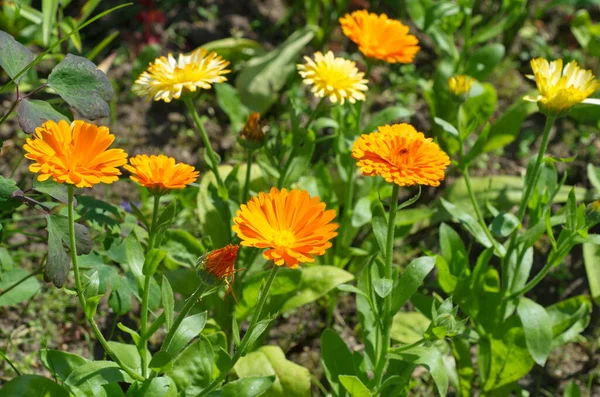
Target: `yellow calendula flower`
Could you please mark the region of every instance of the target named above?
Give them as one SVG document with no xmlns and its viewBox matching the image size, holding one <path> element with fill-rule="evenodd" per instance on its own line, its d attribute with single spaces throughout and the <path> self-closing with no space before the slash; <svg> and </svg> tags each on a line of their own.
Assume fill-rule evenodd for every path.
<svg viewBox="0 0 600 397">
<path fill-rule="evenodd" d="M 523 99 L 534 102 L 537 102 L 542 112 L 552 115 L 559 115 L 563 114 L 573 106 L 582 102 L 592 95 L 599 86 L 599 83 L 591 71 L 580 68 L 575 61 L 569 62 L 563 69 L 563 63 L 562 59 L 556 60 L 551 62 L 542 58 L 537 58 L 530 61 L 534 75 L 527 76 L 535 81 L 540 94 L 536 97 L 527 96 Z"/>
<path fill-rule="evenodd" d="M 226 69 L 229 63 L 214 52 L 210 52 L 200 47 L 189 55 L 180 54 L 176 60 L 171 53 L 166 57 L 162 56 L 154 60 L 135 82 L 133 89 L 138 95 L 144 96 L 151 100 L 169 102 L 173 99 L 179 99 L 184 92 L 194 92 L 198 89 L 210 89 L 212 83 L 220 83 L 228 80 L 223 75 L 231 71 Z"/>
<path fill-rule="evenodd" d="M 53 121 L 48 121 L 36 129 L 32 138 L 28 138 L 23 148 L 26 153 L 25 158 L 35 161 L 29 167 L 30 171 L 38 174 L 38 181 L 42 181 L 52 178 L 55 182 L 75 185 L 80 188 L 93 186 L 100 183 L 110 184 L 118 180 L 121 173 L 118 168 L 126 163 L 127 155 L 122 149 L 108 149 L 115 139 L 107 127 L 94 125 L 77 119 L 71 123 L 62 120 L 57 123 Z"/>
<path fill-rule="evenodd" d="M 475 79 L 469 76 L 463 75 L 456 75 L 449 78 L 448 83 L 448 87 L 451 93 L 458 99 L 464 101 L 468 96 L 468 94 L 472 86 L 476 81 Z"/>
<path fill-rule="evenodd" d="M 339 19 L 344 34 L 350 39 L 358 45 L 359 49 L 366 57 L 379 59 L 389 63 L 409 63 L 413 62 L 415 56 L 420 49 L 418 45 L 419 41 L 414 35 L 409 34 L 409 27 L 397 20 L 391 19 L 385 14 L 378 15 L 364 10 L 360 10 L 346 15 Z"/>
<path fill-rule="evenodd" d="M 378 175 L 382 177 L 389 183 L 394 183 L 400 186 L 422 185 L 439 186 L 445 175 L 445 170 L 450 163 L 450 157 L 430 138 L 425 138 L 424 134 L 416 131 L 411 124 L 397 124 L 392 126 L 386 125 L 379 128 L 377 132 L 361 135 L 353 145 L 352 157 L 358 160 L 357 165 L 364 176 L 373 176 Z"/>
<path fill-rule="evenodd" d="M 170 190 L 178 189 L 182 189 L 197 180 L 199 173 L 193 166 L 183 163 L 176 163 L 176 159 L 160 154 L 162 155 L 139 155 L 129 159 L 130 163 L 123 167 L 131 172 L 131 179 L 141 185 L 149 189 L 152 193 L 159 194 L 163 194 Z"/>
<path fill-rule="evenodd" d="M 358 71 L 355 62 L 335 56 L 330 50 L 324 55 L 320 52 L 314 53 L 314 60 L 305 56 L 306 63 L 297 65 L 300 74 L 304 79 L 304 84 L 312 86 L 311 91 L 318 97 L 329 97 L 332 103 L 344 103 L 345 99 L 352 103 L 365 100 L 365 96 L 364 92 L 369 88 L 366 85 L 368 81 L 364 77 L 364 73 Z"/>
<path fill-rule="evenodd" d="M 339 227 L 336 223 L 331 223 L 336 214 L 334 210 L 325 210 L 325 204 L 320 201 L 319 197 L 311 197 L 307 191 L 295 189 L 291 190 L 272 188 L 269 193 L 260 193 L 246 204 L 241 205 L 241 209 L 236 212 L 232 229 L 241 240 L 241 245 L 262 248 L 269 248 L 262 254 L 265 259 L 274 261 L 277 266 L 285 265 L 291 268 L 299 267 L 299 263 L 314 262 L 313 255 L 324 255 L 326 250 L 332 246 L 330 240 L 338 234 L 334 231 Z"/>
</svg>

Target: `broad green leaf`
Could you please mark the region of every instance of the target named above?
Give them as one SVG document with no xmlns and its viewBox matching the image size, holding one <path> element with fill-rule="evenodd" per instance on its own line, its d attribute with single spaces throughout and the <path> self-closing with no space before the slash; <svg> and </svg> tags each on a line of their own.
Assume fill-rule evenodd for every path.
<svg viewBox="0 0 600 397">
<path fill-rule="evenodd" d="M 171 329 L 173 323 L 174 317 L 174 298 L 172 289 L 170 284 L 167 278 L 163 275 L 161 286 L 161 290 L 162 304 L 164 309 L 165 319 L 167 330 Z"/>
<path fill-rule="evenodd" d="M 51 380 L 39 375 L 22 375 L 13 379 L 4 385 L 0 390 L 0 397 L 69 397 L 70 395 L 66 389 Z"/>
<path fill-rule="evenodd" d="M 249 397 L 264 396 L 264 393 L 271 388 L 276 378 L 275 376 L 264 376 L 260 377 L 248 377 L 233 381 L 228 383 L 223 387 L 221 397 L 236 397 L 240 396 Z"/>
<path fill-rule="evenodd" d="M 114 397 L 108 393 L 105 387 L 120 382 L 132 383 L 132 379 L 127 374 L 122 371 L 116 363 L 107 361 L 94 361 L 85 364 L 74 369 L 64 382 L 67 385 L 76 387 L 86 395 L 90 395 L 96 397 Z"/>
<path fill-rule="evenodd" d="M 381 253 L 385 253 L 386 249 L 387 231 L 387 219 L 385 211 L 381 202 L 378 200 L 373 202 L 372 209 L 373 214 L 371 226 L 372 226 L 372 230 Z"/>
<path fill-rule="evenodd" d="M 355 375 L 355 369 L 352 354 L 343 340 L 333 329 L 327 328 L 323 333 L 321 337 L 321 354 L 323 366 L 325 370 L 325 374 L 330 385 L 336 396 L 344 396 L 343 390 L 340 384 L 340 375 Z"/>
<path fill-rule="evenodd" d="M 525 297 L 521 297 L 517 306 L 517 312 L 522 324 L 524 331 L 528 349 L 536 363 L 543 366 L 552 348 L 552 325 L 549 317 L 544 307 Z"/>
<path fill-rule="evenodd" d="M 64 120 L 69 122 L 68 118 L 53 108 L 48 102 L 39 100 L 28 99 L 24 99 L 19 102 L 16 110 L 17 110 L 19 124 L 25 133 L 34 133 L 36 128 L 40 126 L 45 122 L 49 120 L 57 121 Z"/>
<path fill-rule="evenodd" d="M 239 359 L 234 368 L 237 375 L 240 379 L 251 377 L 276 376 L 276 380 L 268 391 L 261 395 L 261 397 L 310 397 L 310 374 L 307 369 L 286 359 L 283 351 L 277 346 L 263 346 L 256 350 Z"/>
<path fill-rule="evenodd" d="M 361 227 L 370 222 L 372 218 L 371 203 L 371 198 L 365 196 L 358 199 L 356 203 L 352 212 L 351 223 L 353 227 L 357 228 Z"/>
<path fill-rule="evenodd" d="M 167 345 L 165 350 L 174 357 L 177 357 L 179 353 L 193 338 L 197 337 L 204 328 L 206 323 L 207 315 L 206 311 L 201 313 L 187 317 L 183 320 L 175 333 L 171 342 L 168 347 Z"/>
<path fill-rule="evenodd" d="M 514 141 L 520 132 L 521 126 L 526 117 L 534 113 L 538 110 L 537 104 L 533 102 L 523 101 L 519 100 L 508 108 L 492 125 L 489 132 L 488 140 L 483 149 L 484 152 L 488 152 L 502 148 Z"/>
<path fill-rule="evenodd" d="M 108 341 L 107 343 L 116 356 L 120 359 L 123 364 L 131 369 L 136 372 L 140 374 L 142 373 L 141 364 L 141 359 L 138 351 L 136 346 L 129 344 L 122 343 L 113 341 Z M 146 351 L 147 358 L 146 363 L 151 359 L 151 355 L 149 351 Z"/>
<path fill-rule="evenodd" d="M 439 350 L 434 346 L 417 346 L 399 353 L 394 353 L 393 350 L 389 353 L 389 357 L 395 359 L 423 366 L 428 369 L 435 382 L 437 389 L 441 396 L 446 396 L 449 381 L 447 371 L 444 365 L 443 357 Z"/>
<path fill-rule="evenodd" d="M 171 355 L 165 351 L 161 350 L 160 350 L 153 355 L 152 359 L 149 364 L 149 367 L 158 371 L 166 367 L 171 363 L 172 359 Z"/>
<path fill-rule="evenodd" d="M 239 92 L 243 104 L 253 111 L 263 113 L 267 111 L 278 98 L 278 93 L 284 86 L 290 75 L 296 71 L 297 58 L 314 36 L 315 28 L 308 26 L 295 32 L 284 42 L 274 50 L 264 55 L 256 57 L 248 61 L 236 80 L 236 86 Z"/>
<path fill-rule="evenodd" d="M 59 64 L 54 67 L 48 78 L 48 85 L 56 91 L 69 105 L 73 107 L 86 118 L 93 120 L 108 116 L 110 112 L 107 101 L 111 99 L 113 95 L 113 89 L 111 84 L 105 74 L 101 71 L 90 61 L 82 57 L 69 54 Z"/>
<path fill-rule="evenodd" d="M 29 64 L 34 60 L 34 54 L 24 46 L 18 42 L 9 34 L 3 31 L 0 31 L 0 54 L 3 54 L 0 58 L 0 67 L 2 67 L 11 78 L 15 78 L 16 75 Z M 20 77 L 16 79 L 17 84 L 22 77 Z"/>
<path fill-rule="evenodd" d="M 372 395 L 365 385 L 361 381 L 358 377 L 351 375 L 340 375 L 339 379 L 342 384 L 351 397 L 371 397 Z"/>
<path fill-rule="evenodd" d="M 168 376 L 173 379 L 179 390 L 185 390 L 186 395 L 196 395 L 213 380 L 213 363 L 215 355 L 212 345 L 205 336 L 201 336 L 200 338 L 185 348 L 173 363 L 172 369 L 168 372 Z"/>
<path fill-rule="evenodd" d="M 441 256 L 437 254 L 435 265 L 437 269 L 437 279 L 438 283 L 444 292 L 449 294 L 455 291 L 458 282 L 458 278 L 451 273 L 450 267 L 447 261 Z"/>
<path fill-rule="evenodd" d="M 256 41 L 244 38 L 230 37 L 229 38 L 221 39 L 209 42 L 201 46 L 209 51 L 213 51 L 230 61 L 239 60 L 243 60 L 264 54 L 264 49 L 262 45 Z M 223 84 L 217 84 L 215 87 Z"/>
<path fill-rule="evenodd" d="M 483 390 L 490 392 L 517 381 L 527 374 L 533 366 L 534 362 L 527 348 L 524 331 L 521 326 L 516 325 L 517 321 L 512 321 L 505 325 L 503 329 L 496 333 L 497 335 L 491 337 L 490 342 L 490 351 L 489 374 L 483 386 Z"/>
<path fill-rule="evenodd" d="M 460 277 L 468 265 L 468 258 L 466 248 L 461 238 L 455 230 L 450 226 L 442 222 L 439 229 L 439 238 L 441 254 L 448 265 L 452 274 L 457 277 Z"/>
<path fill-rule="evenodd" d="M 457 337 L 452 339 L 452 351 L 456 361 L 459 391 L 458 395 L 461 397 L 471 397 L 471 390 L 473 386 L 473 380 L 475 372 L 473 366 L 471 347 L 468 341 L 459 337 Z"/>
<path fill-rule="evenodd" d="M 409 263 L 402 273 L 396 286 L 394 287 L 392 297 L 392 313 L 396 313 L 418 289 L 426 277 L 431 271 L 435 265 L 435 256 L 424 256 L 415 259 Z"/>
<path fill-rule="evenodd" d="M 390 107 L 387 107 L 381 111 L 373 115 L 363 129 L 363 133 L 370 133 L 376 131 L 379 126 L 383 126 L 388 124 L 392 124 L 402 119 L 408 119 L 413 113 L 412 111 L 404 107 L 400 106 L 394 106 Z"/>
<path fill-rule="evenodd" d="M 427 317 L 419 312 L 405 312 L 401 311 L 396 313 L 393 319 L 391 330 L 391 335 L 392 339 L 404 344 L 410 344 L 422 339 L 425 332 L 428 328 L 431 322 Z"/>
<path fill-rule="evenodd" d="M 438 117 L 434 117 L 434 122 L 445 132 L 449 134 L 453 137 L 458 139 L 459 137 L 459 133 L 458 131 L 453 125 L 446 121 Z"/>
<path fill-rule="evenodd" d="M 0 204 L 3 210 L 6 209 L 10 209 L 19 205 L 21 205 L 10 197 L 14 191 L 18 190 L 15 180 L 7 178 L 0 176 Z"/>
<path fill-rule="evenodd" d="M 600 305 L 600 245 L 589 243 L 583 243 L 583 256 L 591 295 L 593 300 L 596 305 Z"/>
<path fill-rule="evenodd" d="M 239 93 L 236 88 L 227 83 L 214 84 L 217 101 L 220 108 L 228 115 L 231 125 L 231 129 L 234 134 L 237 134 L 243 127 L 246 119 L 250 113 L 248 109 L 241 101 Z"/>
<path fill-rule="evenodd" d="M 143 383 L 137 382 L 132 385 L 127 392 L 126 397 L 175 397 L 178 395 L 176 386 L 170 378 L 166 377 L 158 377 L 149 380 Z"/>
<path fill-rule="evenodd" d="M 577 384 L 574 380 L 571 380 L 568 384 L 564 391 L 563 396 L 564 397 L 580 397 L 582 396 L 580 387 Z"/>
<path fill-rule="evenodd" d="M 77 368 L 90 362 L 88 359 L 79 356 L 75 354 L 56 350 L 46 349 L 42 349 L 40 353 L 41 362 L 49 371 L 63 381 Z"/>
<path fill-rule="evenodd" d="M 302 278 L 301 283 L 296 294 L 285 302 L 281 311 L 287 311 L 304 305 L 311 302 L 315 301 L 326 294 L 338 285 L 346 283 L 354 279 L 353 275 L 346 271 L 332 266 L 314 266 L 310 267 L 304 267 L 301 269 L 302 273 Z"/>
<path fill-rule="evenodd" d="M 155 248 L 146 253 L 146 256 L 143 265 L 142 271 L 143 275 L 148 276 L 153 276 L 157 269 L 160 264 L 167 255 L 167 251 Z"/>
<path fill-rule="evenodd" d="M 392 291 L 393 285 L 393 280 L 385 278 L 379 278 L 381 279 L 374 280 L 373 283 L 373 287 L 376 293 L 380 298 L 384 298 Z"/>
<path fill-rule="evenodd" d="M 12 270 L 0 272 L 0 291 L 4 291 L 12 286 L 28 277 L 27 279 L 9 291 L 0 296 L 0 306 L 9 306 L 18 304 L 27 300 L 34 296 L 40 289 L 40 284 L 35 276 L 29 277 L 31 273 L 21 268 L 13 268 Z"/>
<path fill-rule="evenodd" d="M 497 215 L 492 222 L 491 227 L 491 231 L 495 236 L 504 238 L 509 236 L 520 224 L 520 223 L 517 217 L 511 213 L 503 212 Z"/>
<path fill-rule="evenodd" d="M 553 336 L 552 347 L 554 348 L 570 341 L 577 337 L 580 333 L 586 329 L 590 321 L 592 306 L 589 297 L 582 295 L 564 300 L 546 308 L 552 324 L 552 332 Z"/>
<path fill-rule="evenodd" d="M 495 88 L 490 83 L 479 83 L 474 86 L 481 90 L 479 94 L 473 93 L 479 91 L 474 88 L 471 91 L 471 95 L 467 101 L 461 106 L 459 114 L 459 123 L 460 139 L 465 139 L 480 126 L 486 124 L 495 111 L 498 100 Z"/>
<path fill-rule="evenodd" d="M 465 74 L 473 77 L 481 81 L 485 79 L 490 74 L 493 69 L 502 59 L 505 53 L 505 49 L 503 45 L 498 43 L 485 45 L 475 51 L 468 57 L 465 69 Z"/>
<path fill-rule="evenodd" d="M 59 201 L 65 204 L 69 203 L 68 202 L 68 198 L 67 187 L 65 184 L 60 184 L 50 179 L 41 182 L 34 178 L 33 183 L 33 189 L 38 192 L 46 194 Z M 73 201 L 76 201 L 75 197 Z M 74 194 L 77 195 L 77 193 Z"/>
</svg>

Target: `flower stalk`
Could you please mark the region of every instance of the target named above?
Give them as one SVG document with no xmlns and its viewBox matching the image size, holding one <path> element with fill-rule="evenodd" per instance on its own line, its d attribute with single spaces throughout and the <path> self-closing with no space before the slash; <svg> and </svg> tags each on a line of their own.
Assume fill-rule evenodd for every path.
<svg viewBox="0 0 600 397">
<path fill-rule="evenodd" d="M 86 313 L 87 302 L 83 290 L 80 272 L 77 259 L 77 252 L 75 232 L 74 211 L 74 186 L 70 183 L 68 186 L 68 215 L 69 233 L 70 251 L 76 287 L 76 291 L 80 304 Z M 127 367 L 111 349 L 92 316 L 85 315 L 85 316 L 95 335 L 98 340 L 103 347 L 105 351 L 121 369 L 134 379 L 143 381 L 144 377 Z"/>
</svg>

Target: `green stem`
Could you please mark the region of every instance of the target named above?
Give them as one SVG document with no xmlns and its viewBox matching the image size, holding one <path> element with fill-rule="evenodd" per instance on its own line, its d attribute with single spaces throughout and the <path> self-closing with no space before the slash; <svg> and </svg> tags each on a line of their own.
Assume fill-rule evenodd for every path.
<svg viewBox="0 0 600 397">
<path fill-rule="evenodd" d="M 249 197 L 250 184 L 251 174 L 251 169 L 253 157 L 253 150 L 248 148 L 247 153 L 247 158 L 246 163 L 247 167 L 246 171 L 244 188 L 242 200 L 242 203 L 246 203 Z"/>
<path fill-rule="evenodd" d="M 68 183 L 68 209 L 69 231 L 70 250 L 73 269 L 75 280 L 77 296 L 85 314 L 87 305 L 83 290 L 77 258 L 77 252 L 75 232 L 74 211 L 73 205 L 74 199 L 74 186 Z M 105 351 L 121 369 L 134 379 L 142 381 L 145 379 L 144 378 L 128 367 L 123 364 L 119 357 L 115 355 L 108 345 L 108 344 L 94 320 L 94 319 L 86 314 L 86 318 L 100 344 L 102 345 Z"/>
<path fill-rule="evenodd" d="M 390 292 L 384 299 L 384 310 L 383 337 L 381 343 L 381 353 L 375 371 L 375 382 L 376 388 L 380 386 L 385 368 L 387 363 L 387 355 L 390 345 L 391 322 L 393 315 L 391 312 L 392 300 L 392 295 Z M 386 243 L 385 264 L 384 272 L 385 276 L 388 280 L 392 280 L 392 266 L 395 226 L 395 221 L 397 212 L 400 187 L 399 185 L 394 184 L 392 193 L 392 197 L 390 205 Z"/>
<path fill-rule="evenodd" d="M 18 105 L 19 99 L 17 99 L 11 106 L 9 109 L 0 120 L 0 125 L 1 125 L 6 121 L 9 116 L 13 111 L 16 107 Z"/>
<path fill-rule="evenodd" d="M 250 338 L 260 318 L 271 287 L 279 269 L 279 266 L 274 265 L 269 275 L 269 277 L 259 296 L 256 308 L 255 308 L 254 313 L 249 326 L 244 336 L 234 354 L 228 369 L 222 371 L 218 378 L 213 381 L 195 397 L 203 397 L 210 393 L 220 385 L 222 381 L 224 381 L 230 371 L 234 366 L 245 351 Z"/>
<path fill-rule="evenodd" d="M 211 168 L 216 178 L 219 187 L 224 189 L 225 187 L 224 183 L 221 177 L 218 169 L 219 165 L 216 155 L 210 143 L 210 141 L 201 121 L 200 117 L 197 112 L 190 97 L 184 97 L 183 99 L 200 133 L 203 142 L 206 148 L 209 159 L 211 163 Z"/>
<path fill-rule="evenodd" d="M 532 171 L 532 175 L 529 182 L 526 174 L 525 181 L 528 181 L 525 187 L 525 192 L 521 199 L 520 205 L 517 216 L 520 223 L 522 223 L 524 218 L 533 189 L 536 185 L 538 180 L 543 159 L 548 146 L 550 130 L 556 118 L 555 116 L 546 116 L 546 120 L 541 145 Z M 507 264 L 516 245 L 517 235 L 517 231 L 514 231 L 511 236 L 507 250 L 503 260 L 502 267 L 503 272 L 502 276 L 503 282 L 502 286 L 504 289 L 505 294 L 509 293 L 508 282 L 508 268 Z"/>
<path fill-rule="evenodd" d="M 138 348 L 141 360 L 142 375 L 145 379 L 147 376 L 147 353 L 146 355 L 148 337 L 147 333 L 148 313 L 150 286 L 152 278 L 152 274 L 145 275 L 142 298 L 141 319 L 141 336 Z M 156 236 L 156 228 L 158 217 L 160 197 L 157 193 L 154 197 L 152 222 L 149 233 L 147 250 L 148 252 L 154 248 Z"/>
<path fill-rule="evenodd" d="M 22 374 L 16 367 L 12 362 L 1 349 L 0 352 L 0 358 L 4 359 L 15 372 L 18 376 L 21 376 Z"/>
</svg>

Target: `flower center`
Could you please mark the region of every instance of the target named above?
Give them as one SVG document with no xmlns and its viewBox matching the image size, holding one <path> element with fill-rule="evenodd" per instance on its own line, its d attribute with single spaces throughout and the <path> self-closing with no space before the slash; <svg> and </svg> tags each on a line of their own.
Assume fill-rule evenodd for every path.
<svg viewBox="0 0 600 397">
<path fill-rule="evenodd" d="M 390 153 L 389 160 L 390 163 L 400 168 L 406 165 L 411 162 L 409 149 L 403 147 L 395 150 L 395 152 Z"/>
<path fill-rule="evenodd" d="M 295 242 L 296 238 L 293 232 L 289 230 L 282 230 L 278 231 L 274 231 L 272 239 L 273 243 L 276 247 L 284 248 L 288 248 L 292 246 Z"/>
</svg>

